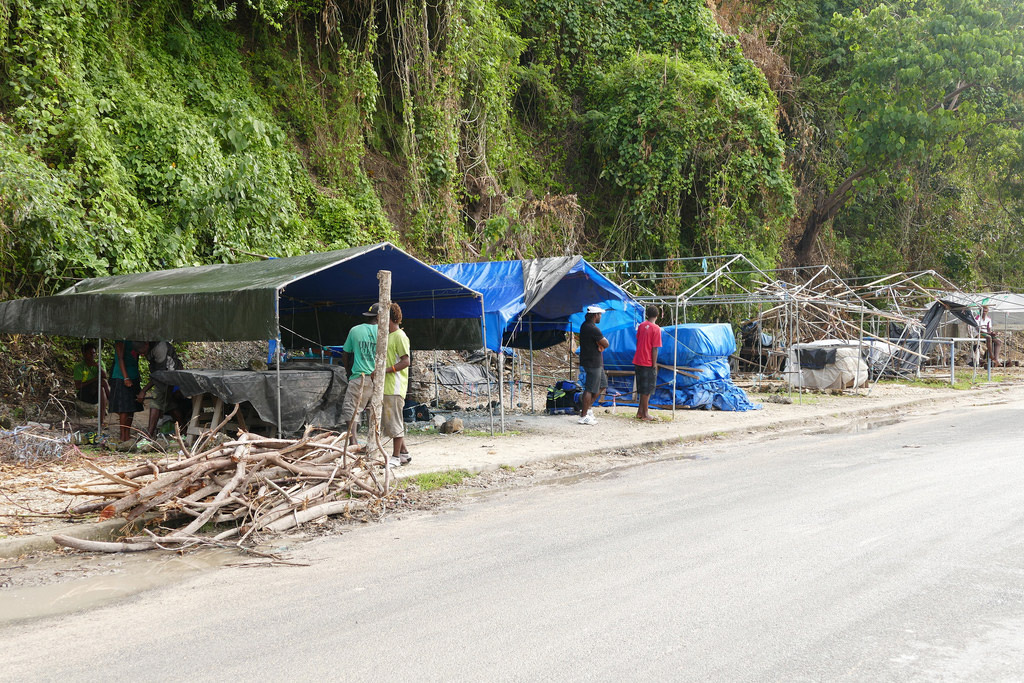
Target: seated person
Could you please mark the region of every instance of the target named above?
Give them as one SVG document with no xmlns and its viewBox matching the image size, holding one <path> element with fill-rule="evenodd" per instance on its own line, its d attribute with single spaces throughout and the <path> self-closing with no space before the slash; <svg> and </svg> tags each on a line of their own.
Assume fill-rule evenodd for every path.
<svg viewBox="0 0 1024 683">
<path fill-rule="evenodd" d="M 81 346 L 82 361 L 75 365 L 73 373 L 77 399 L 88 404 L 98 404 L 99 415 L 101 424 L 105 421 L 107 404 L 110 390 L 107 382 L 106 375 L 99 366 L 96 357 L 97 348 L 95 342 L 87 342 Z"/>
<path fill-rule="evenodd" d="M 985 357 L 992 362 L 992 366 L 998 366 L 1000 363 L 999 357 L 1002 344 L 1002 341 L 993 329 L 992 321 L 989 315 L 989 307 L 986 305 L 981 307 L 981 313 L 975 316 L 979 331 L 985 347 Z M 979 357 L 980 347 L 975 346 L 975 366 L 981 365 Z"/>
</svg>

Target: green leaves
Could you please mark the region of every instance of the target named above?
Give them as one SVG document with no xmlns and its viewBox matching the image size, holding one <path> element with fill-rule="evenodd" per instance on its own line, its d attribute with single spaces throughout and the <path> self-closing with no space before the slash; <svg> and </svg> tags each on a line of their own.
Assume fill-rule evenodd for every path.
<svg viewBox="0 0 1024 683">
<path fill-rule="evenodd" d="M 0 103 L 10 124 L 0 123 L 0 276 L 7 276 L 6 295 L 65 287 L 68 278 L 239 259 L 238 250 L 277 254 L 344 246 L 365 238 L 392 237 L 392 229 L 351 148 L 361 149 L 362 116 L 373 103 L 375 78 L 367 82 L 365 65 L 353 65 L 355 87 L 364 89 L 357 105 L 345 90 L 338 93 L 350 110 L 334 107 L 329 114 L 318 92 L 307 96 L 324 114 L 342 121 L 337 134 L 311 121 L 308 138 L 318 140 L 317 160 L 345 159 L 338 174 L 322 173 L 315 188 L 297 151 L 288 141 L 289 119 L 274 113 L 279 102 L 258 91 L 251 68 L 269 62 L 265 54 L 281 55 L 283 40 L 272 38 L 259 59 L 245 57 L 239 36 L 210 13 L 199 28 L 177 13 L 177 2 L 162 0 L 128 6 L 116 0 L 98 0 L 85 4 L 62 0 L 14 0 L 16 24 L 0 61 L 9 82 L 0 88 Z M 273 67 L 279 83 L 298 84 L 302 77 L 290 59 L 278 59 Z M 262 11 L 272 11 L 282 3 L 256 3 Z M 353 111 L 350 129 L 344 112 Z M 217 2 L 212 9 L 234 6 Z M 193 7 L 201 15 L 204 2 Z"/>
<path fill-rule="evenodd" d="M 1024 52 L 1024 33 L 1020 26 L 1020 11 L 1005 3 L 989 3 L 982 0 L 935 0 L 920 3 L 907 0 L 890 5 L 882 4 L 865 14 L 856 9 L 847 16 L 836 14 L 831 24 L 847 43 L 853 56 L 848 89 L 844 99 L 851 166 L 868 164 L 884 168 L 891 160 L 907 158 L 920 161 L 927 153 L 967 130 L 965 126 L 984 125 L 985 115 L 998 116 L 998 107 L 986 107 L 981 119 L 961 114 L 979 111 L 964 104 L 977 99 L 983 90 L 1003 91 L 1007 97 L 1019 86 L 1023 75 L 1017 63 Z"/>
<path fill-rule="evenodd" d="M 595 94 L 595 110 L 586 118 L 593 127 L 595 148 L 604 162 L 601 176 L 626 192 L 628 220 L 606 236 L 635 255 L 668 256 L 691 252 L 728 253 L 739 251 L 775 260 L 784 225 L 793 212 L 793 185 L 783 166 L 784 150 L 772 117 L 764 111 L 760 103 L 707 65 L 656 55 L 643 55 L 630 58 L 611 71 Z"/>
</svg>

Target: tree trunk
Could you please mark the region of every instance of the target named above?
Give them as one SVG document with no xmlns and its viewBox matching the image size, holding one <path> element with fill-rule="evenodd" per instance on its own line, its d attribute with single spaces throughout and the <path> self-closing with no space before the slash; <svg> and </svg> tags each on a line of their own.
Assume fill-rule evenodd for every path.
<svg viewBox="0 0 1024 683">
<path fill-rule="evenodd" d="M 832 193 L 826 196 L 819 197 L 805 221 L 803 233 L 795 248 L 795 257 L 798 265 L 812 265 L 813 250 L 817 239 L 823 227 L 833 218 L 849 199 L 854 186 L 855 181 L 874 171 L 872 167 L 865 165 L 852 173 L 840 183 Z"/>
<path fill-rule="evenodd" d="M 368 435 L 368 443 L 375 447 L 380 444 L 380 433 L 385 376 L 385 371 L 390 319 L 391 271 L 382 270 L 378 272 L 379 286 L 379 303 L 377 343 L 373 387 L 373 394 L 371 400 L 371 431 Z M 382 451 L 381 455 L 385 463 L 385 491 L 390 480 L 387 464 L 388 454 Z M 366 452 L 373 452 L 369 444 Z"/>
</svg>

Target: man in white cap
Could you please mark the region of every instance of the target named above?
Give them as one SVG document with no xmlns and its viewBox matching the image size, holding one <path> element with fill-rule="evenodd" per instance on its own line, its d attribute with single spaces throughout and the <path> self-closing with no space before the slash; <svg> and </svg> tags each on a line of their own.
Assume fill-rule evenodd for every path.
<svg viewBox="0 0 1024 683">
<path fill-rule="evenodd" d="M 375 303 L 361 315 L 370 319 L 367 323 L 354 326 L 349 332 L 344 343 L 342 359 L 348 374 L 348 383 L 343 402 L 341 421 L 349 427 L 349 443 L 353 446 L 357 445 L 356 435 L 362 412 L 369 403 L 373 393 L 373 385 L 371 375 L 375 368 L 378 327 L 377 323 L 379 304 Z"/>
<path fill-rule="evenodd" d="M 580 366 L 585 374 L 584 390 L 581 399 L 581 416 L 578 424 L 592 425 L 598 422 L 590 410 L 596 397 L 602 393 L 608 386 L 607 376 L 603 366 L 603 351 L 610 345 L 597 325 L 605 309 L 592 305 L 587 308 L 584 322 L 580 328 L 580 349 L 579 358 Z"/>
</svg>

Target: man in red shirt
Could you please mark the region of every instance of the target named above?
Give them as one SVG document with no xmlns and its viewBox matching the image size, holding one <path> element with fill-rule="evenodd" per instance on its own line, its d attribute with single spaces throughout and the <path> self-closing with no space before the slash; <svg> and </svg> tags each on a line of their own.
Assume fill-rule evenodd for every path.
<svg viewBox="0 0 1024 683">
<path fill-rule="evenodd" d="M 639 396 L 639 405 L 636 417 L 643 421 L 658 421 L 649 414 L 649 401 L 656 385 L 658 349 L 662 346 L 661 329 L 656 323 L 660 313 L 659 307 L 652 305 L 648 305 L 645 312 L 646 320 L 638 327 L 636 349 L 633 359 L 636 381 L 637 392 Z"/>
</svg>

